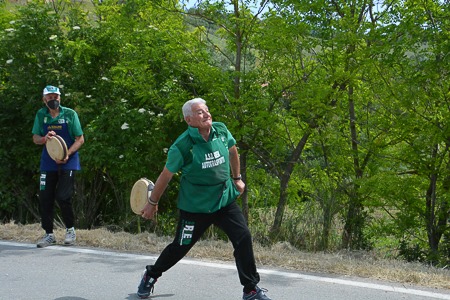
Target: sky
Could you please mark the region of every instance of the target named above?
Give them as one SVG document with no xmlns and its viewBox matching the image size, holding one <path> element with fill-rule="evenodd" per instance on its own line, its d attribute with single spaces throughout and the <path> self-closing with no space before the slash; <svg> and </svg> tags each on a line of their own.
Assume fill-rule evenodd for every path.
<svg viewBox="0 0 450 300">
<path fill-rule="evenodd" d="M 187 8 L 190 8 L 194 6 L 200 1 L 203 1 L 201 0 L 180 0 L 180 3 L 184 2 L 185 3 Z M 231 11 L 232 8 L 232 7 L 233 6 L 229 5 Z M 253 9 L 252 10 L 253 12 Z"/>
</svg>

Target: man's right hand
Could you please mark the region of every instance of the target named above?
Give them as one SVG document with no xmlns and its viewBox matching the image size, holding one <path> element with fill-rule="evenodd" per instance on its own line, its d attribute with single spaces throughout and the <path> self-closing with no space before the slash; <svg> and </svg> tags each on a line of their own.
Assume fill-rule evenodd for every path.
<svg viewBox="0 0 450 300">
<path fill-rule="evenodd" d="M 153 205 L 149 203 L 146 203 L 146 204 L 144 207 L 141 212 L 141 216 L 145 219 L 154 219 L 157 213 L 158 209 L 158 205 Z"/>
</svg>

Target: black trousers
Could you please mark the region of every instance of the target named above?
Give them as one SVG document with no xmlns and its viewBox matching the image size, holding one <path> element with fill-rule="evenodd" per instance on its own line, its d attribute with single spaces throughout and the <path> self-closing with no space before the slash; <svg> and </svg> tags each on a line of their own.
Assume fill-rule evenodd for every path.
<svg viewBox="0 0 450 300">
<path fill-rule="evenodd" d="M 74 226 L 74 215 L 72 205 L 72 197 L 74 193 L 75 171 L 71 170 L 59 170 L 61 171 L 49 172 L 42 172 L 40 176 L 40 192 L 39 192 L 41 220 L 42 228 L 48 233 L 53 233 L 53 225 L 55 209 L 55 201 L 58 203 L 66 228 L 70 228 Z"/>
<path fill-rule="evenodd" d="M 223 230 L 229 238 L 234 248 L 234 255 L 240 282 L 244 286 L 244 290 L 249 290 L 253 289 L 260 279 L 256 266 L 253 250 L 251 234 L 248 228 L 246 221 L 240 208 L 234 201 L 233 203 L 225 207 L 214 213 L 209 214 L 191 213 L 184 211 L 180 211 L 180 217 L 177 228 L 177 232 L 173 242 L 164 249 L 157 260 L 154 265 L 148 268 L 149 276 L 156 278 L 162 276 L 162 273 L 168 270 L 184 257 L 209 227 L 213 224 Z"/>
</svg>

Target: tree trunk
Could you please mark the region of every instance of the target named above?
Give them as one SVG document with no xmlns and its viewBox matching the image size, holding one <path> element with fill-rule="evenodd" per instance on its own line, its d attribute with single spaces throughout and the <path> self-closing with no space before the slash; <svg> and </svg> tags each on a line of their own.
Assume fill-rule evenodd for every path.
<svg viewBox="0 0 450 300">
<path fill-rule="evenodd" d="M 435 213 L 436 207 L 436 192 L 437 176 L 433 170 L 433 174 L 431 174 L 429 181 L 429 187 L 426 193 L 426 208 L 425 219 L 429 246 L 432 253 L 437 253 L 438 249 L 439 242 L 441 234 L 439 232 L 436 227 L 436 217 Z"/>
<path fill-rule="evenodd" d="M 287 191 L 290 178 L 292 174 L 293 170 L 299 159 L 308 139 L 311 134 L 311 130 L 308 130 L 302 137 L 289 159 L 285 169 L 281 177 L 280 182 L 280 196 L 275 216 L 275 219 L 271 229 L 271 233 L 275 235 L 279 233 L 284 215 L 284 211 L 287 203 Z"/>
<path fill-rule="evenodd" d="M 346 249 L 363 248 L 362 233 L 364 222 L 362 214 L 363 208 L 359 195 L 359 185 L 355 184 L 350 188 L 352 189 L 349 193 L 349 199 L 347 212 L 342 239 L 342 247 Z M 363 173 L 360 166 L 358 147 L 358 139 L 356 125 L 355 105 L 353 99 L 353 87 L 351 84 L 348 89 L 349 103 L 349 122 L 351 141 L 351 147 L 353 159 L 353 166 L 355 174 L 355 180 L 361 179 Z"/>
<path fill-rule="evenodd" d="M 438 199 L 436 191 L 437 187 L 438 177 L 434 167 L 429 180 L 429 187 L 426 194 L 426 206 L 425 219 L 427 232 L 428 242 L 431 252 L 430 258 L 432 261 L 439 257 L 439 247 L 440 241 L 446 229 L 448 219 L 450 214 L 448 202 L 445 200 L 438 204 Z M 450 175 L 446 175 L 443 181 L 443 189 L 448 192 L 450 188 Z M 433 149 L 432 158 L 436 161 L 438 152 L 438 145 L 435 145 Z M 447 164 L 447 170 L 449 170 L 450 168 L 449 164 Z"/>
<path fill-rule="evenodd" d="M 248 224 L 249 211 L 248 200 L 248 195 L 247 176 L 247 164 L 248 150 L 242 150 L 240 154 L 240 163 L 242 179 L 245 183 L 246 187 L 243 193 L 240 198 L 241 200 L 242 206 L 242 210 L 245 218 Z"/>
<path fill-rule="evenodd" d="M 321 236 L 322 236 L 321 240 L 320 249 L 318 250 L 322 250 L 324 251 L 328 249 L 329 245 L 329 237 L 331 229 L 332 220 L 333 216 L 331 206 L 326 204 L 325 204 L 323 212 L 322 227 L 322 231 Z"/>
</svg>

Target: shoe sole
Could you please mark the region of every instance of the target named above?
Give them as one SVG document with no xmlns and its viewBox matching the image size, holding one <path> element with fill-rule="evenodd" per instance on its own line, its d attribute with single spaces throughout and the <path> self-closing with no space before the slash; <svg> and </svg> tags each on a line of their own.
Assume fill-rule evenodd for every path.
<svg viewBox="0 0 450 300">
<path fill-rule="evenodd" d="M 51 246 L 56 245 L 56 241 L 55 243 L 47 244 L 38 244 L 36 245 L 38 249 L 39 248 L 43 248 Z"/>
</svg>

